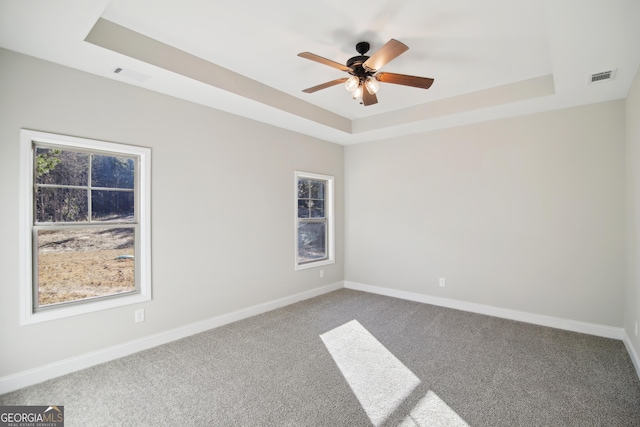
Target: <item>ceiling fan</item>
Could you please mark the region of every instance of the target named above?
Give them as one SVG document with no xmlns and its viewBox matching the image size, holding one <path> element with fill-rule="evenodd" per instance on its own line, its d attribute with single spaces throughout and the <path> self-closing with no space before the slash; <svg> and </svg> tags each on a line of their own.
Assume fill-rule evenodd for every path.
<svg viewBox="0 0 640 427">
<path fill-rule="evenodd" d="M 381 48 L 371 56 L 364 55 L 370 50 L 370 44 L 366 42 L 357 42 L 356 51 L 361 55 L 352 57 L 344 65 L 308 52 L 298 53 L 300 57 L 327 65 L 349 73 L 352 76 L 334 80 L 302 90 L 306 93 L 312 93 L 344 82 L 346 89 L 352 93 L 353 99 L 362 98 L 361 104 L 365 106 L 372 105 L 378 102 L 376 94 L 379 88 L 379 82 L 389 83 L 427 89 L 433 84 L 434 79 L 386 72 L 377 72 L 380 68 L 409 49 L 406 45 L 392 38 Z"/>
</svg>

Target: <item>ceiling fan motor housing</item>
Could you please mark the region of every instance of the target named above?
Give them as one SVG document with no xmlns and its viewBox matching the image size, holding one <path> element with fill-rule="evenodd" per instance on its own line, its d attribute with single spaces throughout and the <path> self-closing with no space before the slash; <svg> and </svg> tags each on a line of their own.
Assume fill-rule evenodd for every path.
<svg viewBox="0 0 640 427">
<path fill-rule="evenodd" d="M 346 66 L 350 68 L 352 71 L 350 74 L 357 76 L 362 81 L 371 74 L 371 73 L 364 69 L 362 65 L 365 61 L 370 58 L 364 54 L 369 51 L 371 45 L 367 42 L 359 42 L 356 46 L 356 51 L 361 55 L 352 57 L 347 61 Z"/>
<path fill-rule="evenodd" d="M 356 56 L 351 58 L 347 61 L 346 66 L 352 70 L 352 74 L 359 77 L 365 77 L 369 74 L 362 65 L 370 57 L 362 55 L 363 56 Z"/>
</svg>

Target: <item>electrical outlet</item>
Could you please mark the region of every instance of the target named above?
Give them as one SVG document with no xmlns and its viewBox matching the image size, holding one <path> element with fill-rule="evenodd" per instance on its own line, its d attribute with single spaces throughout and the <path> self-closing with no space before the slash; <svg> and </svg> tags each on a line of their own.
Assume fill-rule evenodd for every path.
<svg viewBox="0 0 640 427">
<path fill-rule="evenodd" d="M 145 320 L 145 316 L 144 309 L 137 309 L 139 310 L 135 310 L 135 323 L 143 322 Z"/>
<path fill-rule="evenodd" d="M 324 276 L 324 271 L 325 270 L 321 269 L 320 268 L 319 273 L 320 278 L 323 278 Z"/>
<path fill-rule="evenodd" d="M 439 278 L 439 286 L 441 287 L 445 287 L 445 278 Z"/>
</svg>

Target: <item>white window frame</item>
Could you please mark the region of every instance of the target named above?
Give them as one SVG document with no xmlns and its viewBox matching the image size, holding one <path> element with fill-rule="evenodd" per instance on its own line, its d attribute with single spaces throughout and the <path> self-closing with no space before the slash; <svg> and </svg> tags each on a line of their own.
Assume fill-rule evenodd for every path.
<svg viewBox="0 0 640 427">
<path fill-rule="evenodd" d="M 334 209 L 334 176 L 300 171 L 295 171 L 294 188 L 294 249 L 295 270 L 301 270 L 323 266 L 335 263 L 335 232 Z M 326 182 L 325 195 L 325 215 L 327 222 L 327 239 L 326 243 L 327 257 L 320 260 L 300 263 L 298 257 L 298 225 L 299 221 L 298 216 L 298 179 L 322 180 Z"/>
<path fill-rule="evenodd" d="M 147 301 L 151 300 L 151 194 L 151 150 L 147 148 L 23 129 L 21 133 L 20 150 L 20 300 L 21 325 L 25 325 L 53 320 Z M 45 310 L 34 310 L 34 237 L 34 208 L 33 204 L 34 176 L 34 158 L 33 151 L 35 143 L 52 145 L 62 149 L 78 149 L 112 155 L 126 155 L 137 158 L 135 180 L 136 193 L 137 227 L 135 245 L 136 292 L 76 301 L 72 304 L 62 304 L 56 307 L 49 307 Z"/>
</svg>

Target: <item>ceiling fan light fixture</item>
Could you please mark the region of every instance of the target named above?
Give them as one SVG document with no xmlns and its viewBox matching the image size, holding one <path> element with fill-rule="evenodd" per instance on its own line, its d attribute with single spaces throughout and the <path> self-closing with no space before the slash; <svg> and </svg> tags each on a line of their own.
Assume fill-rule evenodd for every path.
<svg viewBox="0 0 640 427">
<path fill-rule="evenodd" d="M 362 97 L 363 93 L 363 87 L 362 85 L 358 85 L 352 93 L 353 100 L 354 99 L 356 99 Z"/>
<path fill-rule="evenodd" d="M 357 87 L 358 87 L 360 82 L 358 77 L 354 76 L 350 76 L 345 83 L 345 88 L 350 92 L 351 92 L 355 91 Z"/>
<path fill-rule="evenodd" d="M 379 90 L 380 84 L 378 80 L 374 77 L 368 76 L 365 82 L 365 86 L 370 95 L 374 95 Z"/>
</svg>

